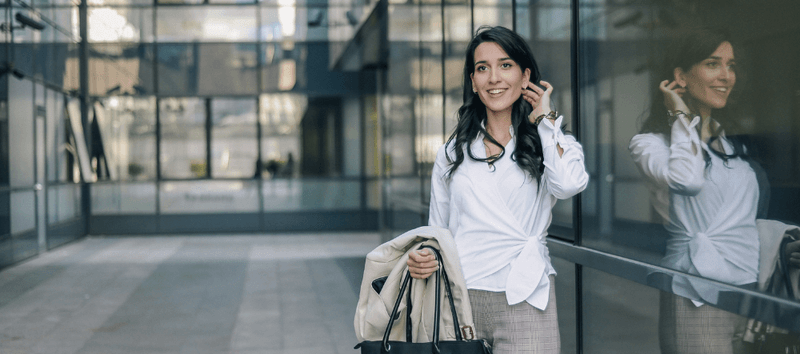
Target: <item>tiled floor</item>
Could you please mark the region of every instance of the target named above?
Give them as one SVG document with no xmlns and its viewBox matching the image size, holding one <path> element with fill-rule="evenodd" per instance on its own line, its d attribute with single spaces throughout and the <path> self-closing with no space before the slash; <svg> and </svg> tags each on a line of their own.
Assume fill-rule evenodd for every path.
<svg viewBox="0 0 800 354">
<path fill-rule="evenodd" d="M 88 353 L 99 354 L 130 353 L 354 353 L 353 317 L 362 273 L 364 255 L 380 243 L 379 234 L 317 234 L 313 235 L 243 235 L 90 238 L 60 248 L 0 272 L 0 354 L 30 353 L 55 354 Z"/>
<path fill-rule="evenodd" d="M 91 237 L 62 247 L 17 265 L 0 271 L 0 354 L 158 354 L 162 353 L 213 354 L 235 353 L 286 354 L 356 354 L 353 318 L 366 254 L 381 242 L 378 233 L 339 234 L 164 236 L 104 238 Z M 584 349 L 588 353 L 657 353 L 657 290 L 596 271 L 584 269 L 583 310 Z M 554 257 L 553 264 L 557 271 L 556 284 L 563 353 L 575 353 L 575 308 L 574 265 Z"/>
</svg>

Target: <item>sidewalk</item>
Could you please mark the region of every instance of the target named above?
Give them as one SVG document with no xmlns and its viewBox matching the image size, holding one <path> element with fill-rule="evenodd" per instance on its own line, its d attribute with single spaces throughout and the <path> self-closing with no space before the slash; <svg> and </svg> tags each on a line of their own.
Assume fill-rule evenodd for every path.
<svg viewBox="0 0 800 354">
<path fill-rule="evenodd" d="M 89 238 L 58 249 L 0 272 L 0 353 L 85 354 L 180 353 L 255 353 L 278 354 L 303 353 L 354 353 L 353 317 L 366 253 L 381 243 L 377 233 L 341 234 L 180 236 L 105 238 Z"/>
</svg>

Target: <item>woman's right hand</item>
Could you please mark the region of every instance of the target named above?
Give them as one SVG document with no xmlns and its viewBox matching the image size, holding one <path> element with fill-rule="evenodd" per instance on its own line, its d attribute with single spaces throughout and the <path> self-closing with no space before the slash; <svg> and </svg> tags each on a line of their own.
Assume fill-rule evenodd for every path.
<svg viewBox="0 0 800 354">
<path fill-rule="evenodd" d="M 439 267 L 435 257 L 430 250 L 426 249 L 416 250 L 412 250 L 409 254 L 407 264 L 412 278 L 421 279 L 425 279 L 431 276 Z"/>
<path fill-rule="evenodd" d="M 686 90 L 686 89 L 678 85 L 676 81 L 669 82 L 669 80 L 664 80 L 659 84 L 659 88 L 664 95 L 664 102 L 666 109 L 674 112 L 679 111 L 689 114 L 689 109 L 682 97 Z"/>
</svg>

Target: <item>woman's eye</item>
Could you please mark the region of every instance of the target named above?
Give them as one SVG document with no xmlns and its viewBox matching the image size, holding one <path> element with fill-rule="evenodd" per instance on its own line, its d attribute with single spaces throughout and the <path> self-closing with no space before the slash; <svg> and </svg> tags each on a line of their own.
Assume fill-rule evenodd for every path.
<svg viewBox="0 0 800 354">
<path fill-rule="evenodd" d="M 502 66 L 502 68 L 509 68 L 513 66 L 512 64 L 508 63 L 503 63 Z"/>
<path fill-rule="evenodd" d="M 476 71 L 481 72 L 481 71 L 485 71 L 486 69 L 486 67 L 484 66 L 480 66 L 476 68 Z"/>
<path fill-rule="evenodd" d="M 707 63 L 707 65 L 709 68 L 715 68 L 719 67 L 719 63 L 717 62 L 711 62 Z"/>
</svg>

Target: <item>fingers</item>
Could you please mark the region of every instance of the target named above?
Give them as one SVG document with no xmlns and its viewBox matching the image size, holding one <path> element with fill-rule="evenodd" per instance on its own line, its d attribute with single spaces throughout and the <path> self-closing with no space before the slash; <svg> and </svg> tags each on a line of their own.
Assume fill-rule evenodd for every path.
<svg viewBox="0 0 800 354">
<path fill-rule="evenodd" d="M 427 250 L 414 250 L 409 253 L 409 258 L 407 262 L 409 272 L 412 278 L 421 279 L 427 278 L 440 268 L 439 267 L 438 263 L 433 255 Z"/>
<path fill-rule="evenodd" d="M 795 267 L 800 267 L 800 241 L 790 242 L 787 246 L 786 253 L 787 251 L 789 258 L 788 260 L 790 264 Z"/>
<path fill-rule="evenodd" d="M 538 106 L 541 101 L 541 94 L 538 93 L 534 91 L 527 90 L 523 90 L 522 95 L 523 99 L 529 103 L 534 109 Z"/>
<path fill-rule="evenodd" d="M 800 268 L 800 252 L 794 252 L 796 253 L 792 253 L 791 257 L 789 260 L 789 262 L 791 266 Z"/>
<path fill-rule="evenodd" d="M 550 93 L 552 92 L 554 88 L 553 87 L 549 82 L 542 80 L 540 82 L 544 87 L 545 85 L 546 91 L 544 92 L 548 93 Z"/>
</svg>

